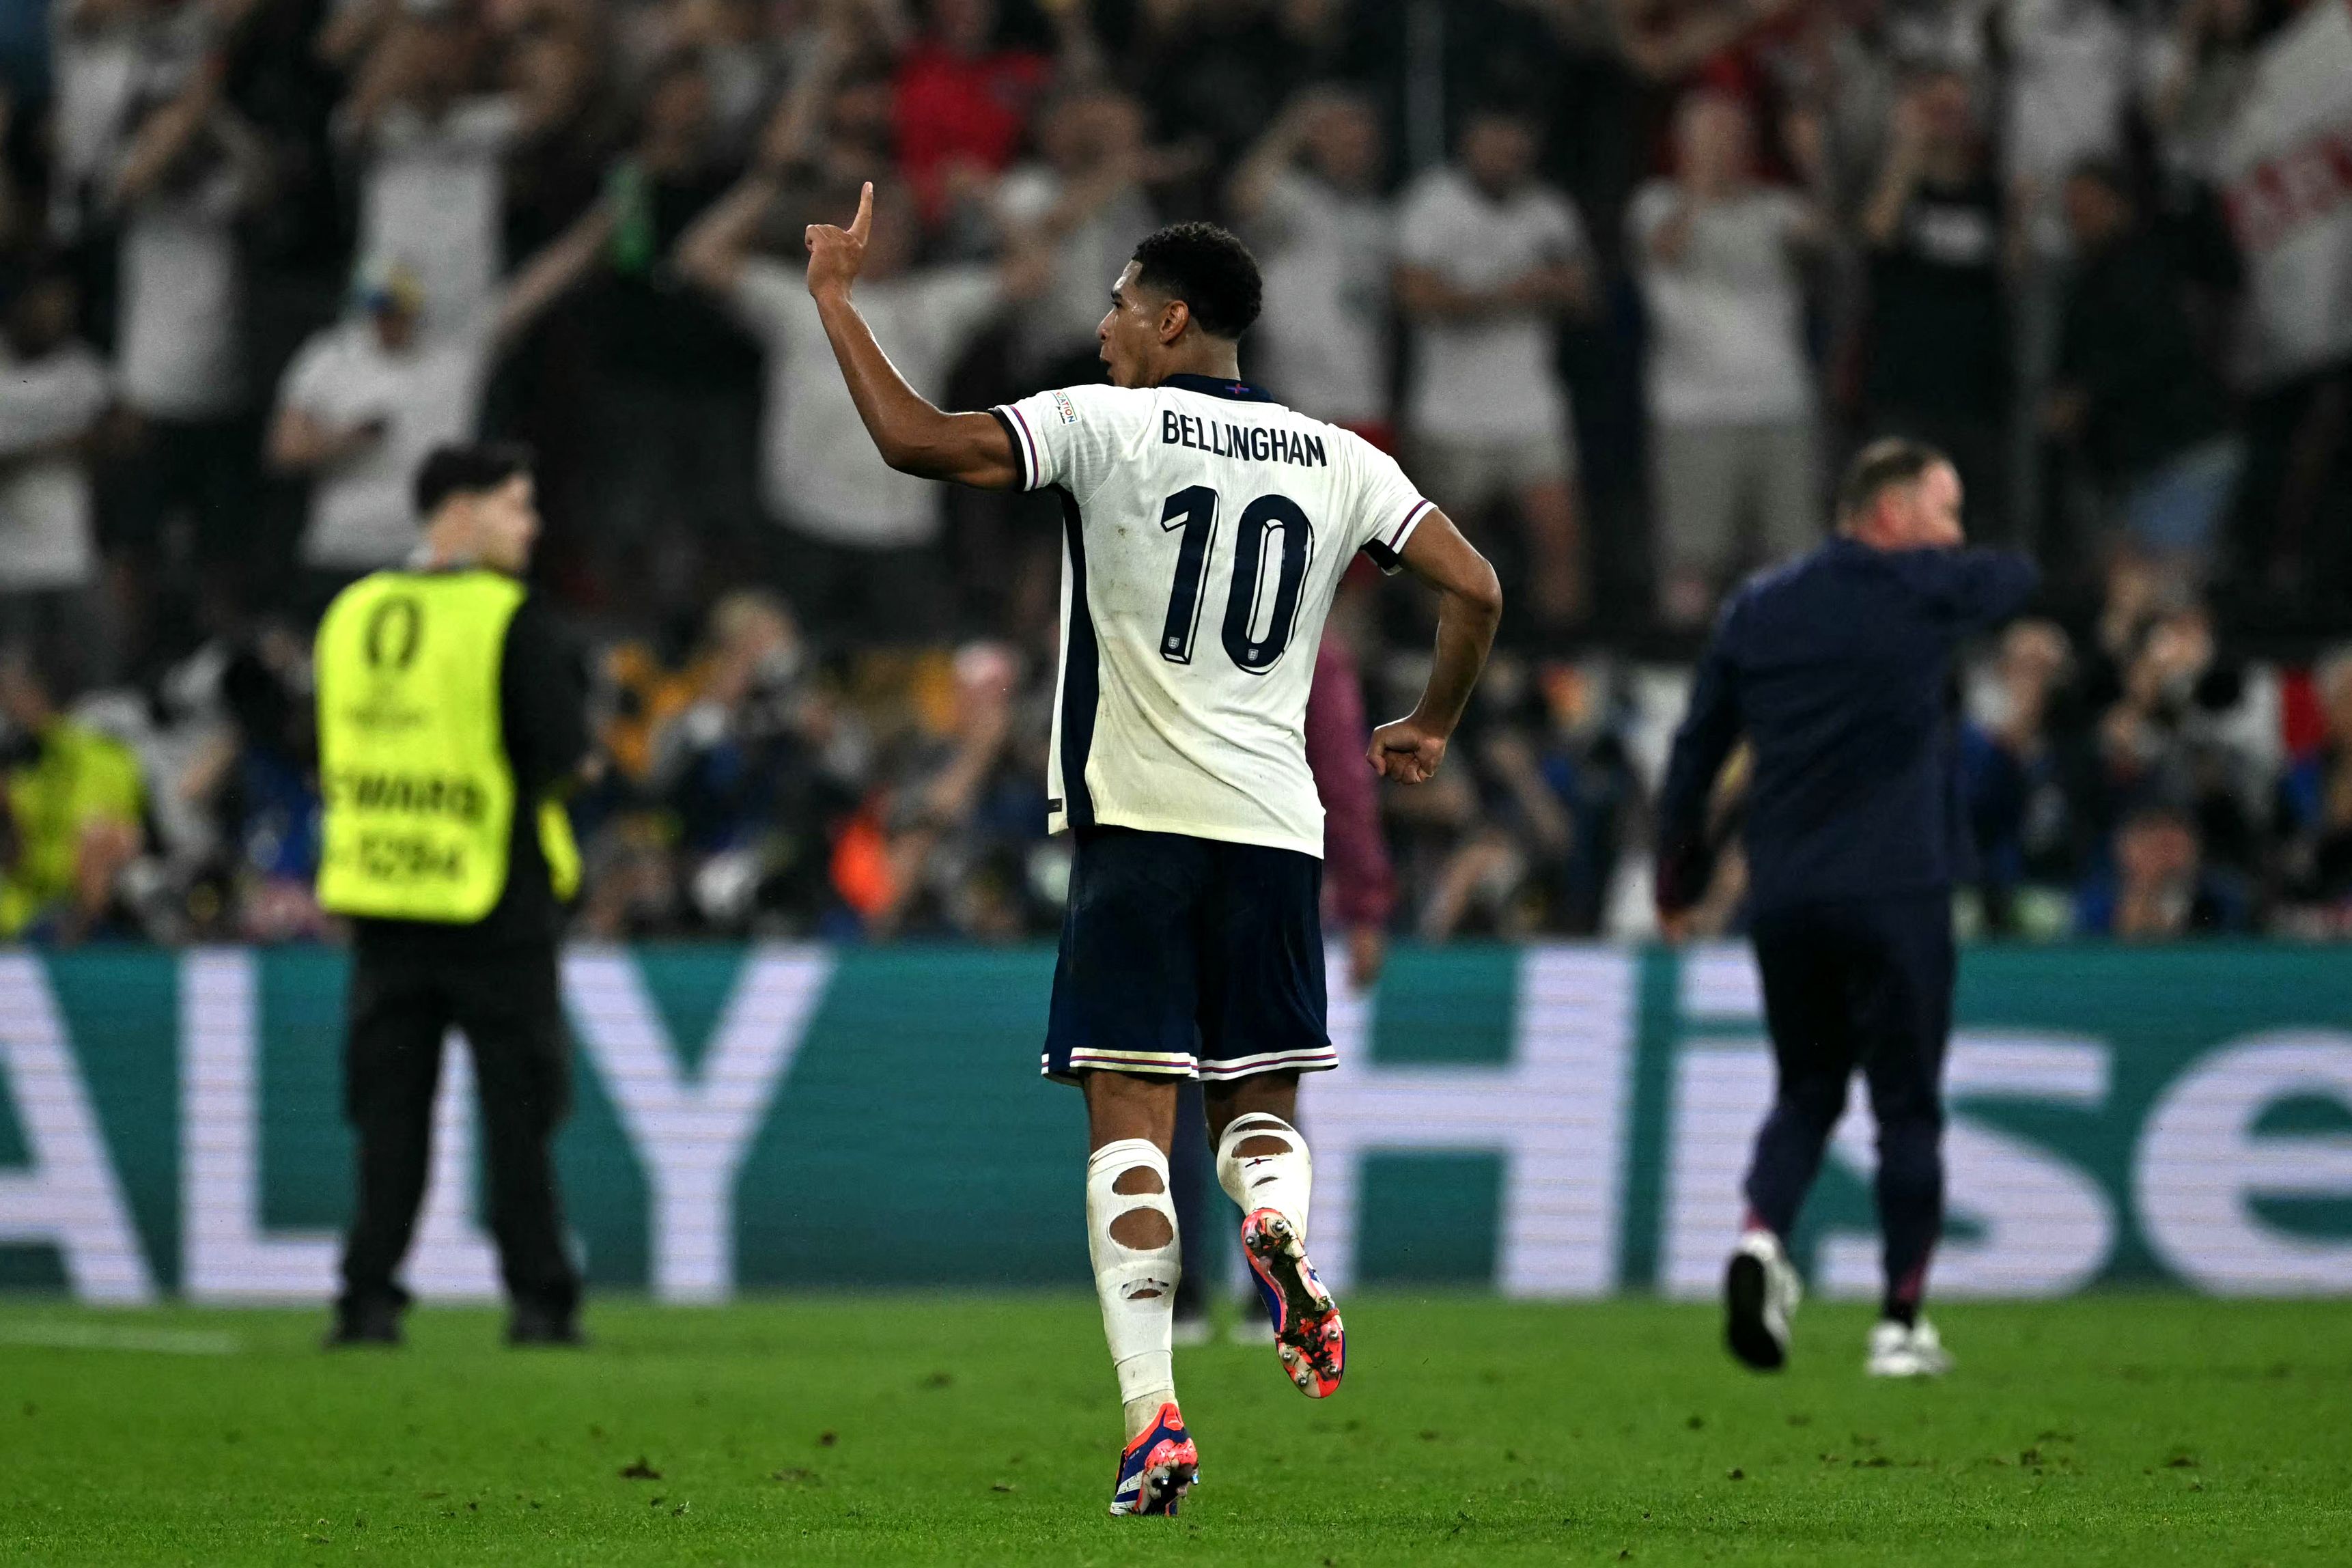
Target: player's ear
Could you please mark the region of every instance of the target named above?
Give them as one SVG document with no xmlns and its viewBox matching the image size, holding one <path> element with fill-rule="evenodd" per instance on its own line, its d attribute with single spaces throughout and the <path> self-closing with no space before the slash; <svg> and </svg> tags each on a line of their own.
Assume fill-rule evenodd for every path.
<svg viewBox="0 0 2352 1568">
<path fill-rule="evenodd" d="M 1174 343 L 1182 335 L 1190 322 L 1189 304 L 1181 300 L 1171 300 L 1162 309 L 1160 322 L 1160 338 L 1163 345 Z"/>
</svg>

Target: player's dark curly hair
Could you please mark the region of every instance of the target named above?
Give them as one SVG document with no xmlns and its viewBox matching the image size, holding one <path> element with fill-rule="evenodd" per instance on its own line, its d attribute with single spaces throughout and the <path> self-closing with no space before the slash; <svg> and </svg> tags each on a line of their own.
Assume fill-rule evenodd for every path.
<svg viewBox="0 0 2352 1568">
<path fill-rule="evenodd" d="M 1238 237 L 1217 225 L 1195 221 L 1164 226 L 1143 239 L 1133 252 L 1139 282 L 1185 303 L 1204 331 L 1219 339 L 1236 340 L 1258 319 L 1262 305 L 1262 279 L 1255 258 Z"/>
</svg>

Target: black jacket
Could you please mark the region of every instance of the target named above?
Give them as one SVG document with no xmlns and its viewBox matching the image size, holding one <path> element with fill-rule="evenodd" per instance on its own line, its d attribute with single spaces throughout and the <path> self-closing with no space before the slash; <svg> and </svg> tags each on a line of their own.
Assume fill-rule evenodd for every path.
<svg viewBox="0 0 2352 1568">
<path fill-rule="evenodd" d="M 1659 808 L 1659 894 L 1664 908 L 1684 908 L 1703 894 L 1712 856 L 1706 836 L 1707 800 L 1727 756 L 1744 735 L 1754 753 L 1744 829 L 1753 910 L 1813 900 L 1899 894 L 1949 887 L 1958 868 L 1960 823 L 1948 692 L 1952 653 L 1962 637 L 2016 614 L 2039 581 L 2035 565 L 2014 552 L 1975 549 L 1881 552 L 1840 537 L 1788 566 L 1753 580 L 1727 603 L 1698 670 L 1688 712 L 1675 741 Z"/>
</svg>

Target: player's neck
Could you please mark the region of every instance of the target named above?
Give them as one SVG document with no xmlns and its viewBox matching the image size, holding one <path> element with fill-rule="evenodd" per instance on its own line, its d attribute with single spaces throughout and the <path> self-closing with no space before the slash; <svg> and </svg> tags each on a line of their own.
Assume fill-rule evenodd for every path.
<svg viewBox="0 0 2352 1568">
<path fill-rule="evenodd" d="M 1158 386 L 1173 375 L 1187 374 L 1235 383 L 1240 380 L 1237 344 L 1206 340 L 1171 351 L 1154 366 L 1148 385 Z"/>
</svg>

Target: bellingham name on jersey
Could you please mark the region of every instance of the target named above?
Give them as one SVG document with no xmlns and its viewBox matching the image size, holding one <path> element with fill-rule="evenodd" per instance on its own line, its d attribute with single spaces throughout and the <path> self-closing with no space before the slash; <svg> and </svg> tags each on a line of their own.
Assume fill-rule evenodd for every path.
<svg viewBox="0 0 2352 1568">
<path fill-rule="evenodd" d="M 1339 581 L 1360 551 L 1392 572 L 1413 529 L 1431 509 L 1393 459 L 1352 433 L 1292 411 L 1245 383 L 1181 374 L 1150 389 L 1087 384 L 1046 392 L 992 411 L 1012 437 L 1024 489 L 1059 491 L 1065 521 L 1060 667 L 1046 791 L 1052 829 L 1114 826 L 1322 854 L 1322 809 L 1304 752 L 1304 716 L 1318 646 Z"/>
<path fill-rule="evenodd" d="M 1223 458 L 1237 458 L 1258 461 L 1281 461 L 1302 467 L 1328 467 L 1326 447 L 1320 436 L 1270 426 L 1248 426 L 1203 419 L 1166 408 L 1161 411 L 1161 444 L 1179 446 Z"/>
</svg>

